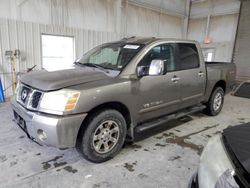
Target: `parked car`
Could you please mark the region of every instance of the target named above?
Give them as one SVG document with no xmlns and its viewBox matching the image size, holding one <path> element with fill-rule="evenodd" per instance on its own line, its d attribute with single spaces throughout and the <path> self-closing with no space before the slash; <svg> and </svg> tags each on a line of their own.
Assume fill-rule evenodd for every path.
<svg viewBox="0 0 250 188">
<path fill-rule="evenodd" d="M 103 44 L 89 51 L 76 61 L 73 69 L 52 72 L 42 71 L 33 71 L 21 77 L 15 96 L 11 102 L 16 122 L 27 134 L 29 138 L 40 144 L 59 147 L 59 148 L 74 147 L 87 159 L 94 162 L 103 162 L 115 156 L 121 149 L 125 140 L 134 141 L 134 132 L 142 132 L 165 122 L 202 110 L 211 115 L 216 115 L 222 110 L 224 94 L 229 92 L 233 85 L 235 77 L 235 65 L 231 63 L 204 63 L 202 52 L 198 42 L 183 40 L 148 38 L 136 38 L 132 37 L 115 42 Z"/>
<path fill-rule="evenodd" d="M 250 123 L 240 125 L 236 126 L 225 129 L 222 134 L 217 135 L 210 139 L 201 156 L 200 163 L 197 173 L 194 174 L 189 185 L 189 188 L 250 188 L 250 144 L 249 146 L 250 138 Z"/>
</svg>

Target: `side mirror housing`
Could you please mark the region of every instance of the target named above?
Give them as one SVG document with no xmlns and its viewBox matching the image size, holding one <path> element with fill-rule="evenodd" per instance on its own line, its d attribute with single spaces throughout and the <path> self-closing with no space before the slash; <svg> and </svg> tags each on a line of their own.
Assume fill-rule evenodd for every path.
<svg viewBox="0 0 250 188">
<path fill-rule="evenodd" d="M 150 64 L 148 75 L 153 76 L 163 75 L 164 73 L 164 61 L 162 60 L 152 60 Z"/>
<path fill-rule="evenodd" d="M 164 73 L 164 62 L 165 61 L 156 59 L 151 61 L 150 66 L 138 66 L 136 69 L 137 76 L 140 78 L 144 76 L 156 76 L 163 75 Z"/>
</svg>

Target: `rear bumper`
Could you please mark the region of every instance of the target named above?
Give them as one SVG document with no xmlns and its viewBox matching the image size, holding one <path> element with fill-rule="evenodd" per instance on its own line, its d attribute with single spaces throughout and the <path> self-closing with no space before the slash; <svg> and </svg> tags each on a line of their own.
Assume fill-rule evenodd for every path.
<svg viewBox="0 0 250 188">
<path fill-rule="evenodd" d="M 25 131 L 29 138 L 38 143 L 42 145 L 54 146 L 59 148 L 74 147 L 76 143 L 77 135 L 80 127 L 83 121 L 87 115 L 87 113 L 74 115 L 63 116 L 59 116 L 29 111 L 27 110 L 20 105 L 13 99 L 11 102 L 11 106 L 13 110 L 14 114 L 14 119 L 17 124 L 21 127 L 23 131 Z M 42 132 L 45 137 L 38 136 Z"/>
</svg>

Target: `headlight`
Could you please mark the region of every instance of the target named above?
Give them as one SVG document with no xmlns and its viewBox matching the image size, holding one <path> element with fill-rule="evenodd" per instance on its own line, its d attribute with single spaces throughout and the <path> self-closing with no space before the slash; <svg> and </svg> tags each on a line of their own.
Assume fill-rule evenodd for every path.
<svg viewBox="0 0 250 188">
<path fill-rule="evenodd" d="M 229 181 L 234 180 L 234 181 L 235 182 L 231 181 L 237 185 L 233 177 L 233 173 L 230 172 L 234 172 L 234 167 L 228 155 L 223 143 L 221 139 L 221 135 L 217 135 L 210 139 L 201 156 L 200 165 L 198 171 L 198 177 L 199 187 L 202 188 L 220 188 L 221 182 Z"/>
<path fill-rule="evenodd" d="M 79 92 L 72 90 L 67 89 L 63 89 L 61 90 L 50 92 L 44 93 L 41 101 L 39 110 L 43 111 L 50 112 L 58 114 L 62 114 L 65 111 L 70 111 L 74 110 L 80 96 L 80 92 Z"/>
<path fill-rule="evenodd" d="M 224 172 L 220 177 L 215 186 L 215 188 L 240 188 L 240 187 L 236 182 L 234 178 L 235 172 L 234 170 L 228 170 Z"/>
</svg>

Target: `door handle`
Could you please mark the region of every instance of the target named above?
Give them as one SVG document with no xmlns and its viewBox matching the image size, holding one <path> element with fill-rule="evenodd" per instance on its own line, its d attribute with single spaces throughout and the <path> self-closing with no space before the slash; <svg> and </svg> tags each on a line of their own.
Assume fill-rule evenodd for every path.
<svg viewBox="0 0 250 188">
<path fill-rule="evenodd" d="M 175 76 L 171 78 L 171 81 L 176 83 L 177 82 L 180 80 L 180 77 Z"/>
<path fill-rule="evenodd" d="M 198 73 L 199 78 L 200 77 L 203 77 L 204 75 L 204 73 L 202 71 Z"/>
</svg>

